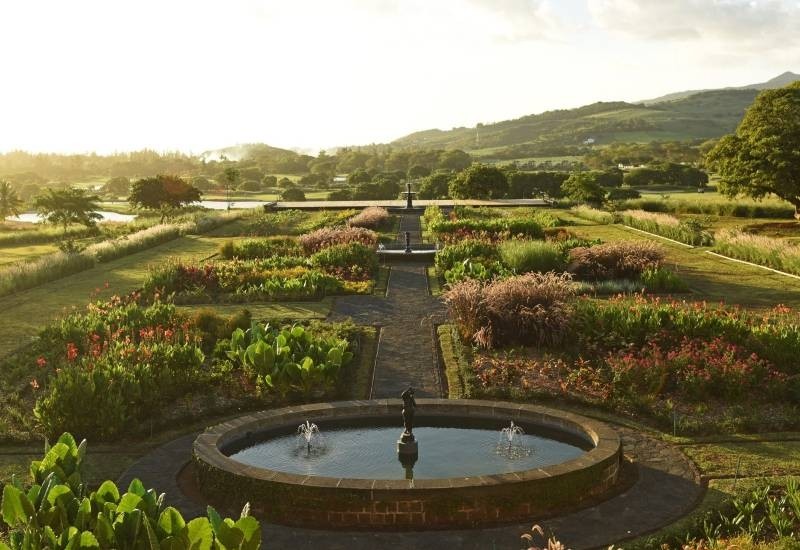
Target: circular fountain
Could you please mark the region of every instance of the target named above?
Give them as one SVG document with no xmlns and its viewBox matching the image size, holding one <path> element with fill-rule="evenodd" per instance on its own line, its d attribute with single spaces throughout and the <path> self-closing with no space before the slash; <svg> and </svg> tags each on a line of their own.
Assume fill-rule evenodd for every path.
<svg viewBox="0 0 800 550">
<path fill-rule="evenodd" d="M 403 402 L 397 399 L 316 404 L 255 413 L 208 429 L 194 442 L 194 461 L 200 490 L 214 506 L 234 509 L 249 501 L 253 512 L 267 520 L 290 525 L 314 525 L 320 528 L 416 529 L 468 527 L 541 518 L 572 509 L 611 492 L 617 479 L 620 457 L 620 440 L 614 431 L 600 422 L 546 407 L 489 401 L 418 399 L 413 429 L 414 442 L 419 444 L 419 455 L 399 452 L 397 436 Z M 403 435 L 411 431 L 405 415 Z"/>
</svg>

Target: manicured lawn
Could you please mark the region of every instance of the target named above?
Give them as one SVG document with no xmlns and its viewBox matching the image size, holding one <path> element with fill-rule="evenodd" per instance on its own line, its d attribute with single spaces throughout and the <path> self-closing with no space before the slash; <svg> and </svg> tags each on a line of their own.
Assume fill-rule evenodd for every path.
<svg viewBox="0 0 800 550">
<path fill-rule="evenodd" d="M 800 441 L 762 441 L 693 445 L 688 445 L 681 448 L 697 465 L 703 474 L 710 477 L 724 477 L 737 475 L 738 470 L 738 477 L 793 475 L 800 475 Z"/>
<path fill-rule="evenodd" d="M 54 244 L 39 244 L 37 245 L 26 245 L 0 248 L 0 266 L 6 265 L 21 261 L 33 259 L 43 255 L 57 251 L 58 249 Z"/>
</svg>

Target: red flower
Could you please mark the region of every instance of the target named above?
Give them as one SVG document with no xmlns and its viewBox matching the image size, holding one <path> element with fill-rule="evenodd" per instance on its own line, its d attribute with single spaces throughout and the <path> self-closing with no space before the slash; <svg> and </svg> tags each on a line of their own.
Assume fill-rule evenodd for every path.
<svg viewBox="0 0 800 550">
<path fill-rule="evenodd" d="M 42 356 L 41 356 L 37 358 L 36 362 L 38 366 L 38 367 L 42 368 L 46 366 L 47 364 L 47 360 Z"/>
<path fill-rule="evenodd" d="M 77 357 L 79 352 L 77 347 L 76 347 L 74 343 L 71 342 L 67 344 L 67 359 L 70 361 L 74 361 Z"/>
</svg>

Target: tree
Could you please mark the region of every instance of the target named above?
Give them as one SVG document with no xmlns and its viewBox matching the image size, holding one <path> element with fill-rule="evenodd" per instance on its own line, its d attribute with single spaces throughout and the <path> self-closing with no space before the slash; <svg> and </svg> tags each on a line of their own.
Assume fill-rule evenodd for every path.
<svg viewBox="0 0 800 550">
<path fill-rule="evenodd" d="M 256 180 L 248 180 L 239 185 L 239 189 L 244 191 L 253 192 L 258 192 L 261 188 L 261 183 Z"/>
<path fill-rule="evenodd" d="M 575 172 L 570 175 L 562 185 L 562 190 L 567 197 L 577 202 L 587 203 L 596 206 L 602 204 L 605 197 L 605 189 L 599 185 L 594 177 L 589 172 Z"/>
<path fill-rule="evenodd" d="M 356 185 L 371 182 L 374 174 L 367 170 L 363 168 L 359 168 L 350 173 L 347 180 L 349 185 Z"/>
<path fill-rule="evenodd" d="M 102 217 L 96 210 L 100 207 L 96 204 L 99 199 L 98 195 L 90 195 L 83 189 L 70 188 L 58 190 L 49 189 L 35 198 L 34 205 L 38 213 L 42 215 L 47 223 L 63 226 L 65 235 L 70 224 L 79 224 L 93 228 Z"/>
<path fill-rule="evenodd" d="M 569 174 L 562 172 L 543 171 L 533 172 L 519 172 L 515 171 L 508 174 L 509 189 L 508 193 L 508 197 L 513 198 L 527 198 L 536 197 L 559 198 L 563 196 L 561 185 L 568 178 Z"/>
<path fill-rule="evenodd" d="M 295 186 L 294 182 L 290 179 L 286 177 L 284 177 L 277 181 L 277 186 L 281 188 L 287 189 Z"/>
<path fill-rule="evenodd" d="M 103 186 L 101 190 L 104 193 L 116 196 L 128 195 L 130 188 L 130 182 L 129 178 L 122 176 L 118 176 L 109 179 Z"/>
<path fill-rule="evenodd" d="M 723 137 L 706 156 L 707 165 L 718 172 L 721 179 L 718 189 L 730 198 L 742 195 L 760 199 L 772 193 L 792 204 L 795 208 L 795 218 L 800 219 L 800 81 L 783 88 L 763 91 L 758 95 L 734 133 Z"/>
<path fill-rule="evenodd" d="M 449 186 L 450 181 L 453 176 L 450 172 L 444 171 L 438 171 L 422 179 L 417 189 L 419 199 L 443 199 L 448 198 Z"/>
<path fill-rule="evenodd" d="M 408 170 L 407 174 L 409 179 L 417 179 L 422 178 L 427 176 L 432 172 L 427 166 L 416 164 L 411 166 Z"/>
<path fill-rule="evenodd" d="M 223 181 L 225 182 L 226 194 L 226 200 L 228 203 L 228 211 L 231 207 L 230 197 L 231 189 L 235 187 L 240 178 L 240 173 L 238 169 L 234 167 L 229 167 L 223 170 Z"/>
<path fill-rule="evenodd" d="M 457 150 L 442 151 L 438 159 L 438 163 L 436 167 L 440 169 L 456 171 L 462 171 L 469 167 L 472 163 L 472 157 L 464 151 L 456 149 Z"/>
<path fill-rule="evenodd" d="M 477 164 L 471 166 L 451 180 L 449 184 L 449 193 L 452 198 L 459 199 L 496 199 L 505 197 L 508 190 L 507 178 L 504 172 L 494 166 Z"/>
<path fill-rule="evenodd" d="M 306 199 L 305 195 L 302 189 L 296 187 L 292 187 L 284 190 L 281 195 L 281 199 L 285 201 L 305 201 Z"/>
<path fill-rule="evenodd" d="M 131 192 L 128 200 L 134 207 L 161 211 L 161 219 L 162 223 L 172 210 L 193 202 L 199 201 L 201 197 L 201 191 L 176 175 L 159 175 L 154 177 L 140 179 L 131 186 Z"/>
<path fill-rule="evenodd" d="M 277 184 L 277 177 L 273 175 L 265 175 L 262 179 L 261 181 L 262 185 L 266 188 L 271 187 L 275 187 Z"/>
<path fill-rule="evenodd" d="M 16 192 L 8 181 L 0 181 L 0 223 L 4 222 L 6 217 L 13 216 L 18 216 L 22 210 L 23 202 L 18 196 Z"/>
<path fill-rule="evenodd" d="M 206 176 L 196 176 L 191 179 L 191 184 L 195 187 L 202 192 L 210 191 L 213 187 L 212 183 Z"/>
</svg>

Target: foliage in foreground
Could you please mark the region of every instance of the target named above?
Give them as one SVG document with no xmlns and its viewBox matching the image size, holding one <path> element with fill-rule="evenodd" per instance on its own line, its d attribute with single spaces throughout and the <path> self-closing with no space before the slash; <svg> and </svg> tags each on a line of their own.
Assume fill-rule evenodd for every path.
<svg viewBox="0 0 800 550">
<path fill-rule="evenodd" d="M 52 447 L 46 446 L 44 459 L 31 464 L 31 486 L 25 487 L 17 478 L 4 487 L 2 502 L 2 518 L 9 531 L 7 544 L 0 540 L 0 550 L 87 550 L 91 549 L 184 550 L 196 549 L 233 550 L 257 550 L 261 545 L 261 528 L 259 522 L 249 515 L 249 506 L 245 506 L 238 520 L 222 519 L 212 507 L 208 507 L 206 516 L 186 522 L 178 510 L 164 505 L 165 494 L 158 495 L 154 489 L 146 489 L 138 479 L 132 481 L 123 494 L 112 481 L 104 481 L 97 490 L 89 492 L 83 482 L 81 469 L 86 450 L 86 440 L 79 445 L 69 433 L 64 433 Z"/>
</svg>

